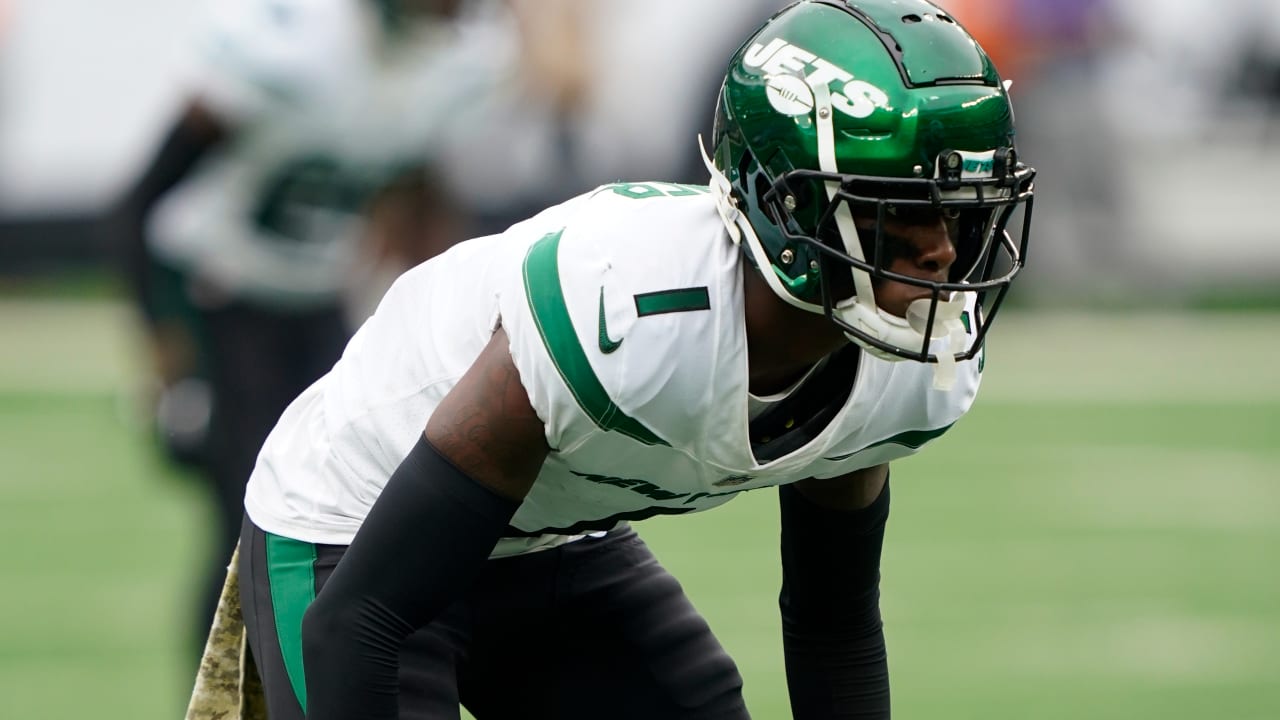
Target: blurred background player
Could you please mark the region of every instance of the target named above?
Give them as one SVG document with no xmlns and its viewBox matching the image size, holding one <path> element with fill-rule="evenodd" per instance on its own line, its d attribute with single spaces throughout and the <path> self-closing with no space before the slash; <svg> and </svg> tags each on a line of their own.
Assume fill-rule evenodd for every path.
<svg viewBox="0 0 1280 720">
<path fill-rule="evenodd" d="M 185 103 L 143 171 L 118 206 L 112 224 L 125 255 L 127 272 L 149 338 L 159 387 L 155 425 L 170 455 L 208 479 L 214 499 L 214 541 L 196 625 L 202 643 L 229 551 L 238 533 L 244 487 L 263 439 L 287 403 L 334 363 L 352 332 L 396 274 L 447 247 L 456 236 L 450 201 L 428 171 L 431 147 L 449 136 L 450 124 L 467 121 L 465 95 L 479 91 L 505 59 L 491 49 L 507 44 L 483 35 L 497 26 L 471 15 L 458 18 L 458 3 L 447 0 L 233 0 L 212 3 L 195 47 L 198 60 Z"/>
</svg>

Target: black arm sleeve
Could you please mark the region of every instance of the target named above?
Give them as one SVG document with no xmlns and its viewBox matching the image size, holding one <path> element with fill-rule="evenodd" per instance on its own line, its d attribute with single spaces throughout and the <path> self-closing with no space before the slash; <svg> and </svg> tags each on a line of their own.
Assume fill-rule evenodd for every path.
<svg viewBox="0 0 1280 720">
<path fill-rule="evenodd" d="M 476 482 L 450 463 L 423 437 L 394 472 L 347 551 L 304 616 L 302 630 L 308 720 L 396 719 L 397 712 L 399 649 L 405 637 L 426 624 L 460 595 L 479 571 L 520 503 L 502 497 Z"/>
<path fill-rule="evenodd" d="M 146 168 L 114 209 L 110 224 L 118 246 L 123 270 L 139 306 L 148 320 L 154 321 L 154 306 L 151 301 L 149 266 L 145 236 L 145 221 L 158 199 L 180 182 L 209 150 L 222 142 L 228 131 L 207 113 L 193 106 L 171 126 Z"/>
<path fill-rule="evenodd" d="M 886 648 L 879 609 L 879 572 L 881 551 L 889 508 L 888 482 L 874 503 L 856 512 L 825 509 L 808 500 L 793 486 L 780 487 L 783 582 L 780 598 L 788 687 L 795 720 L 849 718 L 885 720 L 890 717 L 890 696 Z"/>
</svg>

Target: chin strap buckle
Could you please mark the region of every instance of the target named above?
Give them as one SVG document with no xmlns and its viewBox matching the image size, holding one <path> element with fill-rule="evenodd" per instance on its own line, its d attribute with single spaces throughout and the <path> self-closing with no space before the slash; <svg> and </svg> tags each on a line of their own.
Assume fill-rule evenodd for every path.
<svg viewBox="0 0 1280 720">
<path fill-rule="evenodd" d="M 907 311 L 908 324 L 923 337 L 925 333 L 931 307 L 934 317 L 933 330 L 930 335 L 939 339 L 946 338 L 945 347 L 937 351 L 934 371 L 933 388 L 942 391 L 949 391 L 954 388 L 957 377 L 956 353 L 962 351 L 968 335 L 961 317 L 966 309 L 968 293 L 954 292 L 949 300 L 940 300 L 935 303 L 927 299 L 916 300 L 909 305 Z"/>
</svg>

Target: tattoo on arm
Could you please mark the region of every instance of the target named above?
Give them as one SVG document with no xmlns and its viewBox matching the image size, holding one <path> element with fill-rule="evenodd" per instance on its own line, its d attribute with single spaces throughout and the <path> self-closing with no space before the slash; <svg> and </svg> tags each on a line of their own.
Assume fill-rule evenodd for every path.
<svg viewBox="0 0 1280 720">
<path fill-rule="evenodd" d="M 470 476 L 501 495 L 514 499 L 523 499 L 536 476 L 548 451 L 542 422 L 533 410 L 510 355 L 505 331 L 499 329 L 473 364 L 436 409 L 426 427 L 426 436 L 439 452 Z"/>
</svg>

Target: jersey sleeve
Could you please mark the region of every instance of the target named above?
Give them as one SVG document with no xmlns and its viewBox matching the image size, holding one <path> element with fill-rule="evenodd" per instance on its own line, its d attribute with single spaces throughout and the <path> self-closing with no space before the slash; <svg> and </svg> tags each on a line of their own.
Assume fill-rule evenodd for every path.
<svg viewBox="0 0 1280 720">
<path fill-rule="evenodd" d="M 544 424 L 548 445 L 554 450 L 568 450 L 583 440 L 595 429 L 582 404 L 606 400 L 572 323 L 569 304 L 561 286 L 562 250 L 570 214 L 564 205 L 510 228 L 505 234 L 519 238 L 524 247 L 522 256 L 505 279 L 499 301 L 500 322 L 509 339 L 511 354 L 534 409 Z"/>
<path fill-rule="evenodd" d="M 284 106 L 303 106 L 338 92 L 358 74 L 364 72 L 375 28 L 368 13 L 354 0 L 217 0 L 209 3 L 195 41 L 194 92 L 212 111 L 234 123 L 246 122 L 263 113 Z"/>
<path fill-rule="evenodd" d="M 580 199 L 580 207 L 568 222 L 545 224 L 536 230 L 521 265 L 518 301 L 503 301 L 503 322 L 512 344 L 512 354 L 535 408 L 546 425 L 550 447 L 566 451 L 597 432 L 617 433 L 644 445 L 682 446 L 711 400 L 710 359 L 716 356 L 719 317 L 712 309 L 711 299 L 720 292 L 697 273 L 706 268 L 694 258 L 672 263 L 673 254 L 684 248 L 691 226 L 684 214 L 665 205 L 658 212 L 606 191 Z"/>
</svg>

